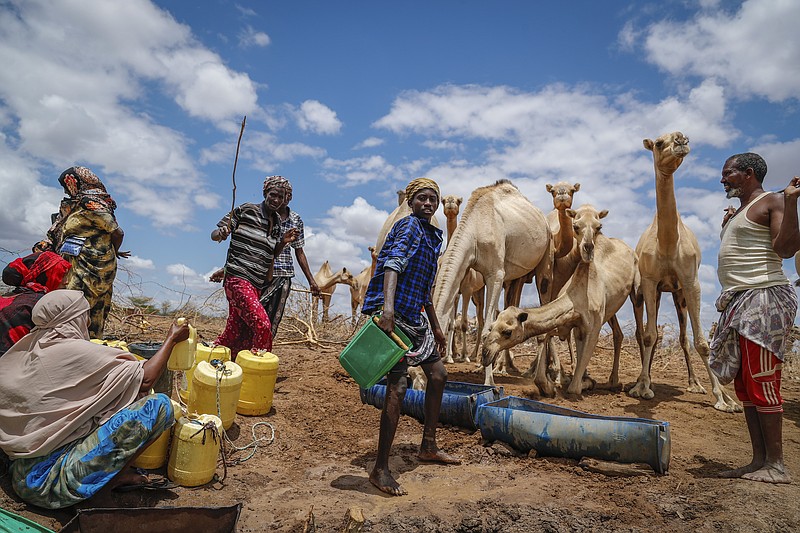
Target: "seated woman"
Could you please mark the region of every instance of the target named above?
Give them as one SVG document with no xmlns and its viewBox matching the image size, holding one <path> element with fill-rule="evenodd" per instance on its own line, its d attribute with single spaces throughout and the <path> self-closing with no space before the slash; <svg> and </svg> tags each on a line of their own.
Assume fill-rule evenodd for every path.
<svg viewBox="0 0 800 533">
<path fill-rule="evenodd" d="M 67 507 L 92 497 L 103 487 L 145 486 L 148 480 L 129 465 L 144 448 L 172 425 L 175 419 L 171 400 L 164 394 L 146 395 L 164 369 L 174 344 L 188 338 L 189 326 L 173 324 L 161 348 L 150 360 L 138 361 L 129 352 L 90 342 L 88 328 L 90 307 L 82 292 L 64 289 L 46 293 L 33 308 L 33 321 L 36 327 L 0 358 L 0 447 L 11 459 L 10 473 L 13 489 L 25 502 L 51 509 Z"/>
<path fill-rule="evenodd" d="M 52 252 L 32 253 L 24 258 L 18 258 L 5 267 L 2 273 L 2 283 L 16 288 L 11 293 L 0 297 L 0 357 L 4 354 L 10 347 L 30 331 L 33 326 L 31 315 L 32 308 L 45 293 L 63 287 L 63 279 L 72 265 L 57 254 Z"/>
</svg>

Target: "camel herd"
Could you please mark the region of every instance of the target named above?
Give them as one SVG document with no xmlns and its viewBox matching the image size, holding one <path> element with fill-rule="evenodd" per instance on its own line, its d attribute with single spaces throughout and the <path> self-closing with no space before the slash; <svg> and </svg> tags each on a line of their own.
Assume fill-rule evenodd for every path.
<svg viewBox="0 0 800 533">
<path fill-rule="evenodd" d="M 447 221 L 447 246 L 441 256 L 432 300 L 441 325 L 448 339 L 445 362 L 452 362 L 454 355 L 470 362 L 466 341 L 468 303 L 475 303 L 480 339 L 472 354 L 483 369 L 486 385 L 494 385 L 493 372 L 506 372 L 514 366 L 508 349 L 534 336 L 539 340 L 539 355 L 527 372 L 544 396 L 554 396 L 559 382 L 567 394 L 578 395 L 596 384 L 585 374 L 604 323 L 609 323 L 613 336 L 614 364 L 606 388 L 621 389 L 618 373 L 623 335 L 616 314 L 628 299 L 632 303 L 642 363 L 641 373 L 627 394 L 644 399 L 652 399 L 651 366 L 658 339 L 657 319 L 661 293 L 671 292 L 677 312 L 680 344 L 686 358 L 690 392 L 706 393 L 693 371 L 686 332 L 687 318 L 691 322 L 694 346 L 706 367 L 718 411 L 735 412 L 743 410 L 708 368 L 709 347 L 700 323 L 700 287 L 698 272 L 701 256 L 697 239 L 681 219 L 675 199 L 673 175 L 689 152 L 688 137 L 677 131 L 642 143 L 654 155 L 656 210 L 652 224 L 642 234 L 635 250 L 621 240 L 602 234 L 602 219 L 609 213 L 587 204 L 573 210 L 573 199 L 581 185 L 564 182 L 546 186 L 553 198 L 553 210 L 545 216 L 507 179 L 475 190 L 463 207 L 460 223 L 457 218 L 463 199 L 445 195 L 441 201 Z M 355 277 L 344 268 L 334 274 L 326 261 L 315 278 L 323 293 L 330 293 L 337 282 L 350 286 L 353 321 L 375 267 L 377 255 L 392 224 L 411 212 L 399 190 L 397 208 L 385 221 L 372 252 L 372 264 Z M 552 337 L 575 340 L 575 365 L 571 380 L 562 370 Z M 519 308 L 522 285 L 534 281 L 541 305 L 536 308 Z M 330 295 L 323 295 L 323 319 L 327 321 Z M 502 312 L 499 304 L 501 293 L 505 294 Z M 460 320 L 456 311 L 461 297 Z"/>
</svg>

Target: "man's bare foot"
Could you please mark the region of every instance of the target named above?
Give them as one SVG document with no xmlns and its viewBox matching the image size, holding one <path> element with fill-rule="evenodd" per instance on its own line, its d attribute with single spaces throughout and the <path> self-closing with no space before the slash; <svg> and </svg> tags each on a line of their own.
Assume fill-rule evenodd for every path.
<svg viewBox="0 0 800 533">
<path fill-rule="evenodd" d="M 436 449 L 437 450 L 420 450 L 418 457 L 419 461 L 434 462 L 445 464 L 452 464 L 454 465 L 461 464 L 461 459 L 450 455 L 440 450 Z"/>
<path fill-rule="evenodd" d="M 754 472 L 762 468 L 762 464 L 751 463 L 749 464 L 735 469 L 727 470 L 723 471 L 718 474 L 718 477 L 723 478 L 742 478 L 746 474 Z"/>
<path fill-rule="evenodd" d="M 786 484 L 791 483 L 791 476 L 783 469 L 778 467 L 765 465 L 764 467 L 750 473 L 745 474 L 741 476 L 744 479 L 776 484 Z"/>
<path fill-rule="evenodd" d="M 408 494 L 406 490 L 400 485 L 397 482 L 388 471 L 377 471 L 373 470 L 369 475 L 369 479 L 372 484 L 381 491 L 394 496 L 400 496 Z"/>
</svg>

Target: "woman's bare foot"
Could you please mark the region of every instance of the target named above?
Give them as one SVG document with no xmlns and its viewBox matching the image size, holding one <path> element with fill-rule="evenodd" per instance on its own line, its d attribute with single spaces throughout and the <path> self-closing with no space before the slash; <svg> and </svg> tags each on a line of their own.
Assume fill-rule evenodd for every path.
<svg viewBox="0 0 800 533">
<path fill-rule="evenodd" d="M 112 479 L 108 484 L 108 487 L 113 490 L 118 487 L 141 484 L 147 482 L 148 479 L 146 475 L 139 473 L 135 467 L 128 466 L 115 476 Z"/>
<path fill-rule="evenodd" d="M 438 449 L 433 450 L 420 450 L 418 457 L 420 461 L 441 463 L 444 464 L 452 464 L 454 465 L 461 464 L 461 459 L 450 455 Z"/>
<path fill-rule="evenodd" d="M 754 472 L 762 468 L 762 464 L 751 463 L 749 464 L 735 469 L 727 470 L 723 471 L 718 474 L 718 477 L 723 478 L 742 478 L 746 474 Z"/>
<path fill-rule="evenodd" d="M 378 471 L 374 470 L 369 474 L 369 479 L 372 484 L 381 491 L 394 496 L 399 496 L 406 495 L 407 491 L 400 485 L 397 482 L 388 471 Z"/>
<path fill-rule="evenodd" d="M 786 484 L 791 483 L 791 476 L 782 468 L 774 466 L 765 465 L 764 467 L 755 471 L 740 476 L 744 479 L 776 484 Z"/>
</svg>

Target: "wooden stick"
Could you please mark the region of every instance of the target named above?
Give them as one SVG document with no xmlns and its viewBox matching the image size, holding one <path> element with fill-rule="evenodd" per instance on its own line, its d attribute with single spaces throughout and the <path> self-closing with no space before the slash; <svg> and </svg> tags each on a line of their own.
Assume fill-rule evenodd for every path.
<svg viewBox="0 0 800 533">
<path fill-rule="evenodd" d="M 291 290 L 294 291 L 304 293 L 311 293 L 311 291 L 307 289 L 291 287 Z M 323 295 L 332 295 L 332 293 L 321 292 L 318 294 Z"/>
<path fill-rule="evenodd" d="M 240 132 L 238 138 L 232 176 L 232 203 L 231 210 L 229 215 L 228 228 L 230 234 L 232 230 L 232 221 L 233 213 L 235 206 L 235 199 L 236 189 L 235 174 L 237 166 L 240 147 L 242 137 L 246 122 L 246 116 L 244 116 L 241 123 L 241 127 Z"/>
</svg>

